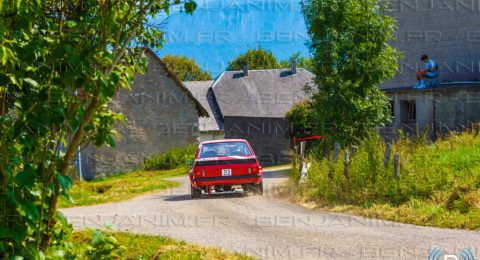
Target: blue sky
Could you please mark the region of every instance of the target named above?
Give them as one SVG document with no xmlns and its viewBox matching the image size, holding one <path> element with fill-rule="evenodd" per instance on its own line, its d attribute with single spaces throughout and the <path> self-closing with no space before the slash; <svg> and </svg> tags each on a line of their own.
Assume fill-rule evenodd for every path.
<svg viewBox="0 0 480 260">
<path fill-rule="evenodd" d="M 169 17 L 156 17 L 155 22 L 159 23 L 163 21 L 162 29 L 166 32 L 166 42 L 161 50 L 155 50 L 161 57 L 169 54 L 186 56 L 193 59 L 203 68 L 207 70 L 215 77 L 224 71 L 229 61 L 250 48 L 261 47 L 272 51 L 279 60 L 285 59 L 298 52 L 303 56 L 308 56 L 308 50 L 304 43 L 308 40 L 308 35 L 300 8 L 300 1 L 291 0 L 196 0 L 198 6 L 193 15 L 186 14 L 178 7 L 173 8 Z"/>
</svg>

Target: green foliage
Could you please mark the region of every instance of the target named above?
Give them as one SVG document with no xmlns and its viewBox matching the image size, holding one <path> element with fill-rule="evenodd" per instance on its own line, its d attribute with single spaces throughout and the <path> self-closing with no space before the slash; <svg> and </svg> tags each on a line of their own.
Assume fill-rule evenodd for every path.
<svg viewBox="0 0 480 260">
<path fill-rule="evenodd" d="M 291 55 L 291 57 L 289 59 L 283 60 L 280 62 L 280 67 L 285 68 L 289 68 L 291 65 L 291 60 L 295 60 L 298 68 L 303 68 L 311 72 L 313 71 L 313 65 L 312 60 L 313 59 L 300 56 L 301 55 L 300 52 L 298 52 Z"/>
<path fill-rule="evenodd" d="M 105 232 L 97 229 L 90 229 L 82 232 L 83 236 L 82 244 L 76 243 L 77 236 L 77 232 L 74 233 L 70 232 L 67 237 L 66 235 L 62 240 L 66 246 L 61 248 L 55 246 L 55 244 L 51 246 L 48 252 L 48 258 L 55 259 L 120 259 L 123 255 L 125 247 L 121 246 L 111 232 L 111 228 L 107 227 L 109 231 Z M 71 230 L 71 226 L 67 227 L 72 231 Z"/>
<path fill-rule="evenodd" d="M 311 135 L 313 126 L 312 123 L 314 120 L 314 109 L 313 104 L 311 100 L 306 100 L 295 104 L 287 113 L 285 117 L 288 121 L 292 129 L 290 133 L 290 138 L 297 137 L 305 137 Z"/>
<path fill-rule="evenodd" d="M 92 239 L 90 245 L 86 248 L 85 252 L 85 256 L 91 259 L 117 259 L 123 257 L 120 250 L 121 248 L 118 242 L 114 236 L 110 234 L 106 234 L 99 230 L 92 230 Z"/>
<path fill-rule="evenodd" d="M 136 234 L 121 232 L 105 232 L 104 236 L 110 236 L 116 240 L 119 244 L 123 245 L 117 252 L 121 254 L 125 259 L 222 259 L 226 260 L 235 259 L 254 259 L 238 253 L 226 252 L 215 248 L 203 247 L 195 245 L 189 244 L 183 241 L 178 241 L 168 237 L 156 235 L 150 235 Z M 76 247 L 85 248 L 85 245 L 91 244 L 91 235 L 92 231 L 81 231 L 73 234 L 70 240 Z M 85 249 L 83 249 L 80 256 L 84 256 Z"/>
<path fill-rule="evenodd" d="M 143 48 L 135 48 L 134 43 L 140 42 L 149 47 L 161 47 L 163 33 L 156 28 L 148 26 L 150 16 L 169 11 L 169 1 L 137 0 L 102 1 L 88 0 L 52 1 L 12 0 L 1 2 L 0 9 L 0 246 L 2 258 L 14 258 L 23 256 L 29 259 L 34 259 L 57 255 L 56 248 L 68 248 L 65 238 L 70 230 L 60 223 L 64 221 L 57 209 L 58 196 L 69 198 L 68 190 L 72 187 L 71 166 L 78 147 L 90 143 L 97 145 L 107 144 L 113 147 L 112 125 L 123 117 L 109 110 L 108 105 L 119 88 L 129 88 L 135 74 L 144 72 L 146 64 Z M 195 5 L 185 1 L 185 10 L 192 12 Z"/>
<path fill-rule="evenodd" d="M 171 148 L 164 153 L 153 156 L 144 160 L 144 168 L 147 170 L 160 170 L 173 169 L 181 167 L 188 167 L 188 162 L 194 160 L 196 151 L 199 146 L 195 145 L 189 145 L 182 147 L 175 147 Z"/>
<path fill-rule="evenodd" d="M 182 81 L 198 81 L 211 80 L 212 78 L 210 74 L 206 71 L 202 70 L 195 62 L 195 61 L 186 57 L 182 56 L 167 55 L 162 59 L 167 65 L 168 69 L 172 71 Z"/>
<path fill-rule="evenodd" d="M 266 50 L 259 47 L 255 49 L 250 49 L 245 53 L 240 55 L 233 60 L 228 62 L 229 64 L 226 70 L 230 71 L 233 70 L 241 70 L 244 64 L 248 64 L 249 69 L 253 70 L 264 69 L 271 69 L 280 68 L 280 64 L 271 51 Z"/>
<path fill-rule="evenodd" d="M 388 167 L 384 167 L 383 161 L 385 149 L 385 145 L 382 139 L 376 134 L 370 134 L 367 139 L 359 145 L 355 154 L 350 161 L 350 183 L 345 179 L 344 172 L 343 151 L 336 163 L 325 158 L 318 161 L 317 157 L 311 157 L 312 167 L 307 181 L 300 185 L 305 196 L 327 206 L 344 205 L 353 205 L 360 214 L 375 217 L 382 217 L 398 221 L 402 221 L 424 225 L 432 225 L 459 228 L 480 229 L 480 139 L 476 138 L 473 132 L 458 134 L 453 133 L 449 136 L 432 143 L 423 143 L 420 138 L 412 142 L 408 137 L 392 145 L 392 152 Z M 394 178 L 393 153 L 400 152 L 400 173 L 398 178 Z M 332 178 L 327 173 L 333 168 Z"/>
<path fill-rule="evenodd" d="M 395 20 L 390 16 L 389 1 L 385 0 L 369 0 L 363 1 L 341 0 L 305 0 L 302 5 L 304 14 L 311 39 L 308 44 L 313 55 L 312 62 L 312 72 L 317 76 L 315 80 L 318 90 L 314 97 L 316 116 L 316 132 L 321 135 L 329 137 L 327 145 L 331 147 L 333 143 L 338 142 L 345 146 L 351 145 L 366 137 L 369 131 L 389 121 L 388 102 L 387 97 L 380 91 L 379 86 L 382 82 L 393 77 L 397 69 L 398 65 L 396 50 L 389 45 L 390 41 L 394 40 Z"/>
</svg>

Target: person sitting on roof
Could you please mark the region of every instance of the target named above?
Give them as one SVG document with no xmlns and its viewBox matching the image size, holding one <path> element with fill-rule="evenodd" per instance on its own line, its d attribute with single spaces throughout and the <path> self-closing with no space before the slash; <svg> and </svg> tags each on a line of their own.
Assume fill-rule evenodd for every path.
<svg viewBox="0 0 480 260">
<path fill-rule="evenodd" d="M 434 78 L 439 75 L 438 74 L 438 66 L 433 60 L 429 59 L 428 55 L 425 54 L 421 56 L 421 60 L 424 64 L 423 68 L 419 68 L 417 74 L 417 83 L 415 87 L 413 87 L 419 89 L 426 88 L 426 86 L 424 78 Z"/>
</svg>

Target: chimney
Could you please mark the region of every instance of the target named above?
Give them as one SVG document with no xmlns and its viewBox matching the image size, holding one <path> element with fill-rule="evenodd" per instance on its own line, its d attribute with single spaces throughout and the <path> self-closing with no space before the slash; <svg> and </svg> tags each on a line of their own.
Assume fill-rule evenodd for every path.
<svg viewBox="0 0 480 260">
<path fill-rule="evenodd" d="M 297 73 L 297 70 L 296 59 L 292 58 L 291 61 L 291 74 L 293 75 Z"/>
<path fill-rule="evenodd" d="M 244 76 L 248 76 L 249 75 L 248 64 L 244 64 L 242 67 L 243 73 Z"/>
</svg>

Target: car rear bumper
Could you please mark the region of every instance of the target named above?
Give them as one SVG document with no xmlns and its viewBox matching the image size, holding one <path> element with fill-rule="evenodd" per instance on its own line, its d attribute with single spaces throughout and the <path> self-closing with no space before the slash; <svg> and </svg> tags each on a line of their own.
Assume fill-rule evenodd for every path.
<svg viewBox="0 0 480 260">
<path fill-rule="evenodd" d="M 260 183 L 262 179 L 262 175 L 260 174 L 249 174 L 247 175 L 230 176 L 208 177 L 199 177 L 193 178 L 193 183 L 195 187 L 203 186 L 226 185 L 237 185 L 255 183 Z"/>
</svg>

